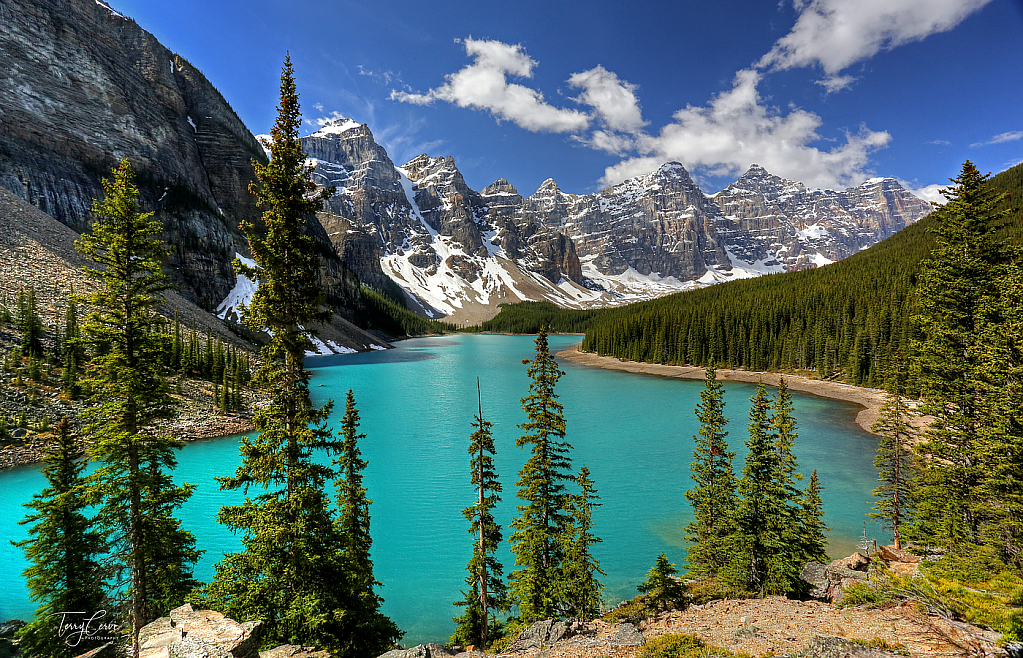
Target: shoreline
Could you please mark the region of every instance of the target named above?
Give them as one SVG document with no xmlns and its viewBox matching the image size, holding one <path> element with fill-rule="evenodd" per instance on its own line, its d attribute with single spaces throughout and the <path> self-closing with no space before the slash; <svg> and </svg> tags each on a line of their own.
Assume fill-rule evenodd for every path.
<svg viewBox="0 0 1023 658">
<path fill-rule="evenodd" d="M 254 427 L 251 415 L 235 415 L 226 416 L 210 416 L 202 420 L 179 420 L 159 429 L 157 433 L 164 436 L 169 435 L 182 441 L 189 442 L 240 435 L 253 431 Z M 45 441 L 35 441 L 23 446 L 10 446 L 0 449 L 0 471 L 44 462 L 43 450 L 46 446 Z"/>
<path fill-rule="evenodd" d="M 762 380 L 766 386 L 778 387 L 780 378 L 784 378 L 789 389 L 823 397 L 855 403 L 865 407 L 856 414 L 855 422 L 865 431 L 872 434 L 871 428 L 879 417 L 885 394 L 885 390 L 861 387 L 849 384 L 812 379 L 797 375 L 729 369 L 717 369 L 717 380 L 756 383 Z M 554 355 L 580 365 L 644 374 L 685 379 L 701 380 L 705 379 L 705 367 L 665 365 L 622 360 L 616 357 L 603 356 L 579 351 L 580 344 L 576 343 Z"/>
</svg>

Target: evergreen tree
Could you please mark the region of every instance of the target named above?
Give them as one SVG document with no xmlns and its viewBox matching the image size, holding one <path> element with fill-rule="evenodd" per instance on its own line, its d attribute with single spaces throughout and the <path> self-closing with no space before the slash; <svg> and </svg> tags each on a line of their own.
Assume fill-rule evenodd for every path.
<svg viewBox="0 0 1023 658">
<path fill-rule="evenodd" d="M 1013 261 L 1005 265 L 998 273 L 996 298 L 991 299 L 984 310 L 987 322 L 980 338 L 981 352 L 981 414 L 984 421 L 977 441 L 982 451 L 981 460 L 991 468 L 980 491 L 988 512 L 987 522 L 982 531 L 982 539 L 997 559 L 1023 571 L 1023 480 L 1020 476 L 1023 471 L 1023 257 L 1016 251 Z"/>
<path fill-rule="evenodd" d="M 902 548 L 902 536 L 899 527 L 905 525 L 913 518 L 912 485 L 915 468 L 912 452 L 912 446 L 918 430 L 910 423 L 911 413 L 906 400 L 906 374 L 900 370 L 894 370 L 889 377 L 885 399 L 880 410 L 880 416 L 870 430 L 880 437 L 874 462 L 880 484 L 871 493 L 876 499 L 872 512 L 868 516 L 881 520 L 883 526 L 892 530 L 896 548 Z"/>
<path fill-rule="evenodd" d="M 687 561 L 690 574 L 697 578 L 714 577 L 728 560 L 728 545 L 725 539 L 732 531 L 730 523 L 735 509 L 735 497 L 736 481 L 732 465 L 735 453 L 728 451 L 726 427 L 728 420 L 724 415 L 723 387 L 716 379 L 716 368 L 712 365 L 706 369 L 705 384 L 696 413 L 700 423 L 699 434 L 693 437 L 696 446 L 690 468 L 695 485 L 685 494 L 693 510 L 694 520 L 686 526 L 686 540 L 690 544 Z"/>
<path fill-rule="evenodd" d="M 803 565 L 809 562 L 827 563 L 829 559 L 826 551 L 828 542 L 824 533 L 830 529 L 824 524 L 823 502 L 821 496 L 822 486 L 819 480 L 815 469 L 799 502 L 797 543 L 799 550 L 799 561 L 793 566 L 801 571 Z M 793 583 L 802 586 L 803 581 L 796 579 Z"/>
<path fill-rule="evenodd" d="M 541 328 L 535 341 L 536 355 L 528 370 L 531 381 L 529 395 L 520 399 L 528 421 L 518 426 L 526 433 L 516 440 L 519 447 L 532 446 L 531 455 L 520 472 L 518 497 L 526 504 L 517 507 L 521 515 L 513 521 L 512 550 L 516 557 L 516 569 L 510 575 L 510 590 L 513 603 L 519 606 L 519 619 L 525 623 L 560 616 L 563 606 L 559 598 L 563 590 L 560 574 L 565 545 L 572 531 L 571 518 L 568 513 L 569 495 L 565 489 L 565 482 L 571 478 L 570 446 L 565 440 L 565 422 L 562 408 L 554 391 L 556 383 L 563 373 L 549 352 L 546 328 Z"/>
<path fill-rule="evenodd" d="M 721 572 L 727 583 L 752 594 L 762 597 L 769 593 L 784 593 L 788 591 L 786 549 L 788 512 L 785 505 L 786 493 L 779 480 L 780 468 L 778 452 L 770 415 L 770 401 L 761 382 L 751 400 L 749 438 L 746 443 L 748 451 L 745 465 L 737 486 L 739 501 L 733 521 L 735 530 L 731 536 L 731 551 L 729 563 Z"/>
<path fill-rule="evenodd" d="M 592 533 L 592 513 L 594 508 L 599 506 L 598 497 L 588 468 L 583 465 L 576 479 L 580 493 L 572 497 L 569 508 L 572 519 L 572 535 L 565 551 L 561 577 L 564 589 L 562 597 L 565 603 L 565 616 L 586 620 L 593 619 L 601 614 L 603 606 L 602 592 L 603 584 L 597 579 L 596 574 L 606 575 L 600 568 L 599 561 L 594 558 L 591 552 L 592 545 L 603 541 Z"/>
<path fill-rule="evenodd" d="M 18 328 L 22 333 L 21 347 L 23 355 L 34 358 L 40 358 L 43 354 L 43 326 L 37 310 L 36 292 L 34 286 L 19 292 L 18 307 Z"/>
<path fill-rule="evenodd" d="M 63 369 L 62 385 L 70 400 L 77 400 L 81 392 L 78 380 L 81 368 L 84 363 L 84 351 L 81 344 L 81 339 L 77 316 L 77 304 L 73 293 L 69 299 L 65 314 L 65 323 L 63 341 Z"/>
<path fill-rule="evenodd" d="M 686 584 L 676 577 L 678 572 L 674 564 L 669 563 L 663 551 L 658 557 L 654 566 L 648 572 L 646 579 L 637 587 L 638 591 L 647 595 L 646 600 L 657 610 L 684 609 L 688 603 Z"/>
<path fill-rule="evenodd" d="M 470 523 L 469 533 L 474 535 L 473 555 L 467 566 L 466 582 L 469 592 L 463 592 L 463 599 L 454 604 L 465 608 L 465 612 L 454 620 L 458 626 L 451 638 L 451 644 L 472 645 L 485 648 L 501 635 L 503 629 L 490 610 L 506 611 L 509 607 L 507 589 L 502 579 L 503 567 L 495 555 L 502 538 L 501 527 L 493 519 L 493 510 L 500 501 L 501 486 L 495 470 L 493 457 L 496 453 L 492 432 L 492 424 L 483 418 L 481 405 L 472 425 L 475 430 L 471 435 L 469 448 L 471 480 L 477 491 L 476 503 L 464 509 L 463 514 Z"/>
<path fill-rule="evenodd" d="M 65 620 L 61 612 L 78 612 L 88 617 L 105 609 L 102 568 L 96 559 L 105 551 L 102 537 L 85 514 L 88 504 L 83 494 L 85 462 L 79 457 L 80 442 L 71 434 L 69 421 L 65 417 L 57 424 L 54 443 L 45 450 L 45 463 L 43 471 L 49 485 L 25 505 L 33 511 L 20 524 L 31 524 L 29 538 L 15 545 L 23 548 L 30 566 L 24 572 L 33 600 L 40 602 L 35 619 L 17 632 L 22 653 L 28 657 L 53 658 L 69 658 L 88 650 L 60 626 L 64 622 L 81 622 L 83 618 L 71 615 Z"/>
<path fill-rule="evenodd" d="M 818 541 L 813 528 L 805 527 L 804 522 L 810 521 L 804 517 L 804 492 L 795 484 L 804 477 L 799 473 L 797 460 L 792 450 L 798 434 L 798 425 L 793 413 L 793 404 L 785 379 L 781 376 L 775 398 L 774 411 L 771 420 L 778 457 L 778 468 L 777 483 L 781 489 L 782 497 L 781 506 L 782 516 L 780 522 L 784 539 L 783 548 L 772 560 L 773 568 L 779 572 L 779 582 L 789 581 L 796 585 L 801 584 L 791 576 L 799 573 L 809 559 L 809 554 L 820 555 L 824 548 L 817 548 Z"/>
<path fill-rule="evenodd" d="M 995 223 L 1006 213 L 995 208 L 1002 199 L 983 184 L 987 179 L 967 160 L 952 187 L 941 190 L 948 202 L 936 212 L 935 248 L 922 265 L 917 294 L 918 299 L 916 321 L 921 338 L 915 343 L 915 361 L 922 398 L 920 412 L 934 418 L 926 433 L 927 441 L 921 448 L 928 465 L 919 479 L 916 534 L 955 553 L 968 553 L 980 540 L 980 528 L 989 511 L 981 496 L 982 485 L 991 466 L 984 464 L 978 438 L 983 426 L 981 346 L 978 341 L 984 327 L 983 308 L 986 300 L 995 295 L 994 278 L 1001 255 L 993 233 Z"/>
<path fill-rule="evenodd" d="M 358 433 L 359 417 L 351 388 L 347 393 L 345 414 L 342 419 L 341 444 L 333 448 L 337 454 L 335 460 L 338 516 L 336 524 L 340 535 L 341 551 L 349 599 L 341 619 L 343 635 L 337 653 L 343 656 L 376 656 L 392 647 L 402 634 L 392 621 L 378 610 L 384 601 L 374 590 L 383 585 L 374 578 L 371 556 L 372 539 L 370 529 L 369 501 L 362 474 L 368 463 L 361 458 L 358 442 L 366 436 Z"/>
<path fill-rule="evenodd" d="M 224 506 L 217 520 L 242 536 L 243 551 L 226 555 L 216 566 L 215 579 L 196 596 L 232 617 L 264 619 L 264 643 L 269 646 L 283 643 L 314 644 L 340 655 L 370 655 L 382 637 L 393 638 L 397 633 L 393 626 L 361 639 L 358 635 L 378 620 L 368 613 L 379 602 L 373 591 L 367 543 L 364 557 L 357 557 L 351 548 L 368 539 L 368 518 L 365 538 L 344 536 L 341 528 L 354 529 L 336 519 L 323 486 L 337 473 L 311 458 L 316 448 L 337 449 L 325 423 L 332 405 L 313 408 L 309 392 L 309 372 L 304 369 L 304 356 L 313 345 L 302 328 L 329 319 L 330 311 L 323 310 L 314 240 L 307 234 L 305 221 L 320 209 L 327 191 L 317 195 L 299 140 L 300 112 L 290 57 L 286 59 L 282 70 L 280 103 L 270 145 L 270 163 L 253 165 L 260 184 L 249 186 L 264 209 L 265 234 L 247 221 L 243 223 L 256 268 L 234 261 L 235 270 L 259 282 L 242 323 L 271 337 L 262 350 L 264 362 L 252 381 L 271 398 L 266 406 L 255 409 L 254 424 L 259 436 L 242 441 L 242 463 L 233 476 L 221 480 L 222 488 L 248 490 L 254 485 L 260 492 L 239 505 Z"/>
<path fill-rule="evenodd" d="M 194 585 L 190 567 L 198 557 L 192 534 L 184 531 L 172 513 L 191 493 L 193 485 L 174 486 L 167 472 L 176 465 L 175 451 L 183 444 L 174 438 L 154 435 L 149 429 L 157 420 L 169 417 L 172 405 L 159 359 L 164 347 L 156 312 L 157 294 L 170 288 L 159 262 L 169 251 L 157 236 L 161 229 L 150 213 L 140 213 L 131 165 L 125 158 L 114 171 L 114 180 L 103 179 L 105 198 L 94 205 L 97 218 L 91 229 L 76 242 L 77 249 L 103 268 L 84 270 L 102 284 L 97 290 L 81 298 L 95 307 L 82 330 L 92 344 L 103 345 L 89 364 L 86 380 L 97 405 L 85 413 L 91 421 L 86 430 L 92 441 L 90 457 L 102 464 L 89 479 L 89 500 L 101 505 L 97 518 L 110 543 L 113 566 L 120 575 L 114 584 L 118 590 L 125 585 L 125 606 L 130 623 L 133 655 L 138 655 L 138 633 L 141 627 L 164 612 L 169 601 L 178 602 Z"/>
</svg>

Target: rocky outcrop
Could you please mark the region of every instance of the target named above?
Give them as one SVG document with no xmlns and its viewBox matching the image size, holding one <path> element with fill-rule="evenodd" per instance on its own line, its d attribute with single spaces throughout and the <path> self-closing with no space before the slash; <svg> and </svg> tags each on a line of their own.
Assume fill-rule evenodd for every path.
<svg viewBox="0 0 1023 658">
<path fill-rule="evenodd" d="M 0 37 L 0 184 L 79 233 L 89 226 L 92 201 L 103 196 L 101 180 L 121 158 L 128 157 L 135 168 L 142 209 L 152 209 L 163 224 L 165 240 L 175 248 L 166 267 L 183 296 L 208 311 L 214 310 L 236 283 L 231 264 L 236 252 L 247 253 L 247 241 L 237 226 L 244 219 L 259 225 L 261 217 L 247 186 L 254 177 L 252 160 L 266 161 L 264 151 L 225 100 L 201 72 L 131 20 L 97 0 L 0 0 L 3 27 Z M 323 228 L 313 221 L 311 229 L 321 252 L 321 277 L 330 304 L 342 310 L 358 300 L 358 280 L 341 264 Z"/>
<path fill-rule="evenodd" d="M 140 632 L 140 658 L 330 658 L 330 652 L 294 645 L 284 645 L 264 651 L 258 651 L 262 635 L 262 621 L 252 621 L 239 623 L 218 612 L 209 610 L 194 610 L 190 605 L 186 604 L 171 611 L 167 617 L 162 617 L 143 627 Z M 76 658 L 105 658 L 120 655 L 114 643 L 108 643 Z"/>
<path fill-rule="evenodd" d="M 808 563 L 800 574 L 800 578 L 812 586 L 810 597 L 823 601 L 839 602 L 844 595 L 846 589 L 855 583 L 867 583 L 870 579 L 869 569 L 871 561 L 861 553 L 857 552 L 848 557 L 835 560 L 827 565 L 815 562 Z M 874 554 L 874 559 L 879 559 L 890 573 L 895 576 L 913 576 L 918 573 L 921 557 L 902 549 L 897 549 L 893 546 L 881 546 Z"/>
</svg>

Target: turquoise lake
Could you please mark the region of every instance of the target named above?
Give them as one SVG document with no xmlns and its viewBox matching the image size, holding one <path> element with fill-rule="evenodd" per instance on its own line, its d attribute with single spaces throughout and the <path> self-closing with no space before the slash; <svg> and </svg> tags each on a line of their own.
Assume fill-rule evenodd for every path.
<svg viewBox="0 0 1023 658">
<path fill-rule="evenodd" d="M 467 447 L 477 403 L 476 378 L 480 378 L 484 414 L 494 425 L 496 464 L 505 491 L 496 518 L 507 527 L 516 514 L 516 481 L 527 454 L 514 445 L 524 414 L 518 401 L 529 392 L 525 360 L 534 356 L 534 337 L 460 335 L 402 341 L 393 350 L 310 359 L 316 403 L 334 399 L 339 422 L 347 389 L 353 389 L 366 438 L 361 444 L 371 508 L 375 576 L 383 583 L 384 610 L 406 633 L 403 645 L 446 640 L 455 627 L 450 618 L 461 611 L 451 603 L 459 599 L 472 546 L 462 509 L 473 502 Z M 565 412 L 574 468 L 588 465 L 603 505 L 594 512 L 595 532 L 604 540 L 594 550 L 604 572 L 605 600 L 612 605 L 632 596 L 661 551 L 677 566 L 685 561 L 683 527 L 691 518 L 684 494 L 691 484 L 689 467 L 697 425 L 694 412 L 703 382 L 611 371 L 561 362 L 565 374 L 556 387 Z M 852 422 L 860 406 L 793 392 L 799 435 L 795 449 L 804 476 L 816 469 L 821 481 L 832 557 L 850 555 L 864 532 L 880 541 L 889 538 L 866 516 L 877 477 L 872 464 L 877 439 Z M 205 553 L 196 568 L 196 577 L 208 581 L 221 554 L 240 548 L 240 541 L 213 520 L 220 506 L 241 500 L 239 492 L 220 492 L 213 477 L 232 473 L 240 462 L 237 437 L 189 443 L 180 453 L 175 479 L 199 485 L 180 516 Z M 46 485 L 37 466 L 0 471 L 0 620 L 32 617 L 35 609 L 21 574 L 27 565 L 20 551 L 7 541 L 26 538 L 23 504 Z M 736 472 L 742 469 L 749 402 L 755 385 L 728 382 L 725 395 L 731 447 L 737 451 Z M 580 340 L 579 336 L 551 336 L 552 353 Z M 506 541 L 500 555 L 507 574 L 514 564 Z"/>
</svg>

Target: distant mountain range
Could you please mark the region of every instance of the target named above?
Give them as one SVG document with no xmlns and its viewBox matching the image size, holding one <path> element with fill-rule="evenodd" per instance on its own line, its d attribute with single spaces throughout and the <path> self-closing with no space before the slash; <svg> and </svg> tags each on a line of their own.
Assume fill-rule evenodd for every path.
<svg viewBox="0 0 1023 658">
<path fill-rule="evenodd" d="M 932 208 L 890 178 L 875 178 L 843 191 L 817 190 L 770 174 L 755 164 L 741 178 L 717 194 L 705 195 L 680 163 L 667 163 L 656 171 L 591 195 L 568 194 L 549 178 L 532 196 L 524 197 L 504 178 L 477 192 L 467 186 L 453 159 L 422 156 L 396 167 L 365 124 L 339 118 L 301 141 L 320 184 L 337 188 L 320 220 L 342 258 L 364 281 L 383 286 L 399 285 L 412 305 L 431 316 L 473 320 L 496 313 L 495 304 L 523 300 L 547 300 L 566 307 L 606 306 L 644 299 L 727 280 L 821 266 L 860 251 L 927 215 Z"/>
<path fill-rule="evenodd" d="M 890 179 L 875 179 L 844 191 L 811 190 L 755 167 L 716 196 L 704 194 L 681 165 L 668 163 L 655 172 L 592 195 L 565 194 L 552 179 L 526 198 L 503 178 L 477 192 L 467 186 L 453 159 L 422 155 L 397 167 L 364 124 L 345 119 L 328 124 L 302 142 L 322 185 L 337 185 L 337 193 L 309 229 L 318 244 L 322 281 L 348 348 L 367 349 L 375 342 L 356 328 L 374 326 L 359 282 L 381 290 L 425 316 L 474 323 L 496 314 L 498 304 L 528 299 L 575 307 L 620 304 L 725 280 L 825 264 L 861 250 L 926 215 L 931 208 Z M 259 222 L 259 212 L 246 188 L 253 177 L 250 161 L 266 159 L 262 149 L 222 96 L 198 70 L 132 21 L 98 0 L 2 0 L 4 27 L 0 36 L 0 168 L 0 185 L 78 232 L 87 228 L 92 200 L 103 195 L 100 180 L 122 156 L 132 158 L 145 207 L 155 210 L 175 251 L 167 265 L 183 296 L 209 312 L 229 315 L 244 288 L 229 266 L 236 255 L 248 256 L 247 242 L 237 227 L 241 220 Z"/>
</svg>

